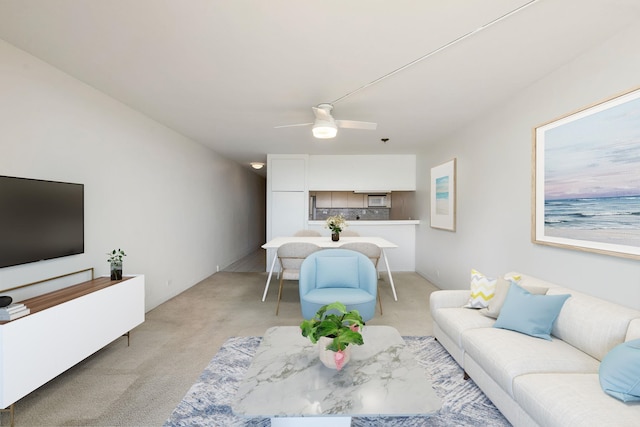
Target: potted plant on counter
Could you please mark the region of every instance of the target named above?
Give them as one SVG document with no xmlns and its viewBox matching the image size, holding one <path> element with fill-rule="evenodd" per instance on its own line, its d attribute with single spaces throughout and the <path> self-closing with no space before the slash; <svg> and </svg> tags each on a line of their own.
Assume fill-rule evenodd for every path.
<svg viewBox="0 0 640 427">
<path fill-rule="evenodd" d="M 346 306 L 338 301 L 324 306 L 319 309 L 314 318 L 305 320 L 300 325 L 303 336 L 308 338 L 313 344 L 318 343 L 320 359 L 325 366 L 339 370 L 347 363 L 350 357 L 350 345 L 363 345 L 363 338 L 360 332 L 365 324 L 362 318 L 357 310 L 347 311 Z"/>
<path fill-rule="evenodd" d="M 327 218 L 326 223 L 326 228 L 330 229 L 332 233 L 332 241 L 339 241 L 339 234 L 347 225 L 346 221 L 342 214 L 338 214 L 340 215 L 331 216 Z"/>
<path fill-rule="evenodd" d="M 122 280 L 122 271 L 123 257 L 127 255 L 123 250 L 119 249 L 114 249 L 112 252 L 106 254 L 109 255 L 108 261 L 110 264 L 110 280 Z"/>
</svg>

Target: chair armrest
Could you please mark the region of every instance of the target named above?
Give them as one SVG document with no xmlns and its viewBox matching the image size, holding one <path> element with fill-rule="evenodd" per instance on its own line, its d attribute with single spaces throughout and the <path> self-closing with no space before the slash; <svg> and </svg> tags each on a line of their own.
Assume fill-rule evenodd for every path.
<svg viewBox="0 0 640 427">
<path fill-rule="evenodd" d="M 439 290 L 431 293 L 429 302 L 430 304 L 430 311 L 432 313 L 441 308 L 448 308 L 461 307 L 467 303 L 470 296 L 470 290 Z"/>
<path fill-rule="evenodd" d="M 300 297 L 305 295 L 315 288 L 316 275 L 315 260 L 308 257 L 303 262 L 300 268 L 299 279 L 298 278 L 299 286 L 299 293 Z"/>
</svg>

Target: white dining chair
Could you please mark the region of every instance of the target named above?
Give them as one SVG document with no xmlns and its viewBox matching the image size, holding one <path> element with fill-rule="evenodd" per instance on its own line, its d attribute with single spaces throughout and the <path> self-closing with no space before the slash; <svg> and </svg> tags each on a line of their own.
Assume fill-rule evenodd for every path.
<svg viewBox="0 0 640 427">
<path fill-rule="evenodd" d="M 317 231 L 313 230 L 306 229 L 302 229 L 294 233 L 294 237 L 321 237 L 321 233 Z M 276 276 L 279 280 L 281 273 L 279 269 Z"/>
<path fill-rule="evenodd" d="M 340 249 L 348 249 L 356 251 L 361 253 L 368 257 L 373 263 L 376 270 L 376 274 L 379 279 L 379 273 L 377 267 L 382 252 L 381 248 L 376 245 L 372 243 L 364 242 L 351 242 L 340 245 Z M 379 286 L 378 288 L 377 296 L 380 309 L 380 314 L 383 314 L 382 304 L 381 300 Z"/>
<path fill-rule="evenodd" d="M 358 237 L 361 235 L 357 232 L 352 230 L 342 230 L 340 234 L 345 237 L 350 237 L 348 236 L 354 237 Z"/>
<path fill-rule="evenodd" d="M 315 244 L 302 242 L 294 242 L 290 243 L 286 243 L 279 247 L 277 251 L 277 256 L 281 267 L 278 295 L 278 299 L 276 311 L 277 316 L 279 312 L 279 306 L 282 294 L 284 280 L 295 281 L 299 280 L 300 274 L 300 267 L 305 258 L 312 253 L 313 253 L 322 249 Z"/>
</svg>

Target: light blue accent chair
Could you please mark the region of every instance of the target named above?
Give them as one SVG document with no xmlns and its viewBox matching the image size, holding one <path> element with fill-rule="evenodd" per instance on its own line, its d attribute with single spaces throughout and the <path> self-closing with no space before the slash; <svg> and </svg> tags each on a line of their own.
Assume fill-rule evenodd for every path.
<svg viewBox="0 0 640 427">
<path fill-rule="evenodd" d="M 365 322 L 374 318 L 377 294 L 377 272 L 371 260 L 362 253 L 346 249 L 325 249 L 313 253 L 306 258 L 300 268 L 299 287 L 302 315 L 304 319 L 312 319 L 322 306 L 338 301 L 346 305 L 347 310 L 357 310 Z"/>
</svg>

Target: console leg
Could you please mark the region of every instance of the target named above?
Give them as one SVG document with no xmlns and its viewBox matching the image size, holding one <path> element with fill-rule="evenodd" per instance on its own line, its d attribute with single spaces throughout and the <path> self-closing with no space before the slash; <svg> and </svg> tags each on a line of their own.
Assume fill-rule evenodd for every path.
<svg viewBox="0 0 640 427">
<path fill-rule="evenodd" d="M 127 345 L 129 348 L 130 344 L 130 339 L 131 331 L 128 332 L 122 335 L 127 337 Z"/>
</svg>

